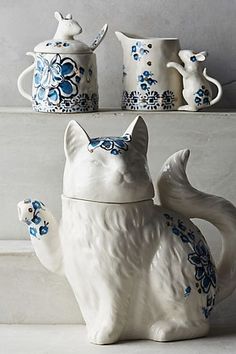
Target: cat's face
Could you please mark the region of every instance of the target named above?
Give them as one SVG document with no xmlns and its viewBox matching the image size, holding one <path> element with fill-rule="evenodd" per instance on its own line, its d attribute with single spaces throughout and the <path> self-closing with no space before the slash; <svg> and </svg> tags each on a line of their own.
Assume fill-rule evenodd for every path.
<svg viewBox="0 0 236 354">
<path fill-rule="evenodd" d="M 144 121 L 141 117 L 137 117 L 131 124 L 123 135 L 118 137 L 90 138 L 80 125 L 76 121 L 71 121 L 68 126 L 65 133 L 65 145 L 66 163 L 64 172 L 63 191 L 64 195 L 68 197 L 100 202 L 123 203 L 132 202 L 150 199 L 154 197 L 154 191 L 147 164 L 146 158 L 148 139 L 147 127 Z"/>
</svg>

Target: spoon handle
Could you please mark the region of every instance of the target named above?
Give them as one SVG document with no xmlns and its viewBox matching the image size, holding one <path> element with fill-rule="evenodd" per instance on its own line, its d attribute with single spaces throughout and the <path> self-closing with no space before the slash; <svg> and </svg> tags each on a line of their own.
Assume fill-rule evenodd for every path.
<svg viewBox="0 0 236 354">
<path fill-rule="evenodd" d="M 94 51 L 102 41 L 104 38 L 108 29 L 108 25 L 106 23 L 99 32 L 96 37 L 92 43 L 90 47 L 91 50 Z"/>
</svg>

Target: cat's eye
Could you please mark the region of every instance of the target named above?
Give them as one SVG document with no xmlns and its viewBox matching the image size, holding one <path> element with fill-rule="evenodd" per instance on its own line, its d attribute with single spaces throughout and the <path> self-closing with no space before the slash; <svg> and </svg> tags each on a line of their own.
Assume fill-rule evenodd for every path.
<svg viewBox="0 0 236 354">
<path fill-rule="evenodd" d="M 97 159 L 94 158 L 90 160 L 90 163 L 94 166 L 98 167 L 101 166 L 105 166 L 105 164 L 103 160 L 101 158 Z"/>
</svg>

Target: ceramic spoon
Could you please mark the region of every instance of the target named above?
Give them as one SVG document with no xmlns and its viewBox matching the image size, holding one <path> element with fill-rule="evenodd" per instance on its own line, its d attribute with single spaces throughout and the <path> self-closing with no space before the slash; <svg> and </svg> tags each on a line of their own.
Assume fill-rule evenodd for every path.
<svg viewBox="0 0 236 354">
<path fill-rule="evenodd" d="M 106 23 L 99 32 L 96 37 L 92 43 L 90 47 L 91 50 L 93 51 L 97 48 L 104 38 L 108 29 L 108 25 Z"/>
</svg>

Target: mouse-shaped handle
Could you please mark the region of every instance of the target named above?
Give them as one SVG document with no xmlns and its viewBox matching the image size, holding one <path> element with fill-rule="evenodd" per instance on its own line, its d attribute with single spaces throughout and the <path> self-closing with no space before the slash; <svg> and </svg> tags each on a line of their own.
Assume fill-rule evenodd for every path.
<svg viewBox="0 0 236 354">
<path fill-rule="evenodd" d="M 200 109 L 206 108 L 215 104 L 221 99 L 222 95 L 222 87 L 220 83 L 215 79 L 211 77 L 206 74 L 206 67 L 202 72 L 201 62 L 205 61 L 208 52 L 204 51 L 197 53 L 191 50 L 180 50 L 178 54 L 184 65 L 174 62 L 168 62 L 166 67 L 175 69 L 183 76 L 183 96 L 188 105 L 178 107 L 178 110 L 193 111 L 197 111 Z M 217 96 L 212 100 L 212 91 L 209 82 L 213 83 L 217 86 L 218 90 Z"/>
</svg>

